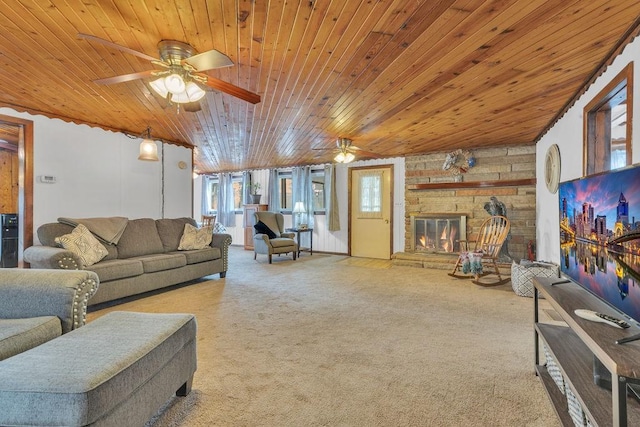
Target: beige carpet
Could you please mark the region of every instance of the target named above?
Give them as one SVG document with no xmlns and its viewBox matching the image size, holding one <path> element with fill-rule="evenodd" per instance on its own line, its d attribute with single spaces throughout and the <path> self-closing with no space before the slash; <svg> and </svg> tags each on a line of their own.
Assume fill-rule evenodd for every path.
<svg viewBox="0 0 640 427">
<path fill-rule="evenodd" d="M 192 393 L 185 398 L 173 398 L 149 424 L 155 427 L 179 426 L 555 426 L 559 424 L 533 368 L 532 299 L 515 296 L 509 284 L 488 289 L 447 276 L 445 271 L 405 267 L 369 268 L 345 261 L 346 257 L 304 253 L 297 262 L 288 257 L 274 257 L 274 264 L 268 265 L 264 256 L 254 262 L 252 253 L 233 246 L 227 278 L 208 280 L 91 313 L 90 320 L 112 310 L 195 313 L 198 321 L 198 365 Z"/>
</svg>

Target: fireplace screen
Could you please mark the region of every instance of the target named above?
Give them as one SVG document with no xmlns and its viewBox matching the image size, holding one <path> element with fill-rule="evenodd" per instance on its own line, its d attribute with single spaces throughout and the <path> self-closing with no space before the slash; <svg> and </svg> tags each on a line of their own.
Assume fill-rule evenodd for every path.
<svg viewBox="0 0 640 427">
<path fill-rule="evenodd" d="M 416 252 L 441 252 L 456 253 L 461 251 L 460 240 L 466 240 L 466 216 L 445 216 L 441 215 L 433 216 L 417 215 L 411 217 L 412 229 L 412 245 L 411 249 Z"/>
</svg>

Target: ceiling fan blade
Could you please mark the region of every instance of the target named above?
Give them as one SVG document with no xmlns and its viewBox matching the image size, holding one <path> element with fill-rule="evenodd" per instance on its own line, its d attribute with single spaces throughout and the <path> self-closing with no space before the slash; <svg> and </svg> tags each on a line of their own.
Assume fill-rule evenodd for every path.
<svg viewBox="0 0 640 427">
<path fill-rule="evenodd" d="M 234 64 L 228 56 L 214 49 L 198 54 L 194 55 L 183 60 L 182 62 L 190 65 L 198 72 L 224 67 L 233 66 Z"/>
<path fill-rule="evenodd" d="M 148 70 L 146 71 L 123 75 L 100 79 L 94 80 L 93 82 L 98 84 L 105 85 L 120 83 L 150 77 L 157 71 L 155 70 Z"/>
<path fill-rule="evenodd" d="M 109 41 L 95 36 L 81 33 L 78 33 L 78 37 L 87 40 L 96 42 L 112 48 L 118 50 L 137 56 L 144 59 L 152 61 L 153 60 L 157 60 L 157 58 L 152 57 L 141 52 L 125 47 Z"/>
<path fill-rule="evenodd" d="M 248 102 L 255 104 L 261 102 L 261 96 L 245 89 L 239 87 L 232 84 L 210 76 L 202 75 L 200 76 L 206 77 L 206 84 L 212 88 L 231 95 Z"/>
<path fill-rule="evenodd" d="M 376 157 L 381 157 L 380 154 L 368 151 L 352 145 L 346 150 L 350 150 L 359 154 L 362 154 L 367 156 Z"/>
</svg>

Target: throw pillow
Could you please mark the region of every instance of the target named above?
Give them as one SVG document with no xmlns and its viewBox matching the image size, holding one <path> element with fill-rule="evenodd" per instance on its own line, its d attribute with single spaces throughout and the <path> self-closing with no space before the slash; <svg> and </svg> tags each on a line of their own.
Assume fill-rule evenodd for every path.
<svg viewBox="0 0 640 427">
<path fill-rule="evenodd" d="M 263 234 L 267 234 L 270 240 L 276 238 L 276 234 L 265 224 L 262 221 L 258 221 L 254 226 L 255 229 L 258 233 Z"/>
<path fill-rule="evenodd" d="M 85 225 L 79 224 L 71 233 L 55 238 L 55 242 L 63 248 L 72 252 L 79 257 L 84 267 L 90 266 L 101 260 L 108 255 L 108 251 L 92 234 Z"/>
<path fill-rule="evenodd" d="M 185 223 L 183 234 L 181 238 L 178 250 L 188 250 L 203 249 L 210 245 L 213 235 L 212 226 L 207 226 L 199 229 L 188 223 Z"/>
</svg>

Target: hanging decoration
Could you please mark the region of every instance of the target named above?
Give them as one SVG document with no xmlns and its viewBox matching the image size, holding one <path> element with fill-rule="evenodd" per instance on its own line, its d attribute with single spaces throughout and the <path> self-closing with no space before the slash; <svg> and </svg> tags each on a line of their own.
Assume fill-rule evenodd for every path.
<svg viewBox="0 0 640 427">
<path fill-rule="evenodd" d="M 454 151 L 447 154 L 442 169 L 448 171 L 453 175 L 459 175 L 467 172 L 471 168 L 475 166 L 476 162 L 475 158 L 471 152 L 467 150 L 458 149 Z"/>
</svg>

